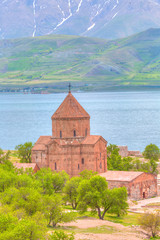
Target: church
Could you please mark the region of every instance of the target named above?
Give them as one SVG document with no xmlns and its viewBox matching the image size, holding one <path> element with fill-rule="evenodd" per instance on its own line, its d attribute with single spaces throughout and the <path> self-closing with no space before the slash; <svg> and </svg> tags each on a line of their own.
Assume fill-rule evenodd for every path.
<svg viewBox="0 0 160 240">
<path fill-rule="evenodd" d="M 128 198 L 136 200 L 146 198 L 152 197 L 157 195 L 157 179 L 155 175 L 141 172 L 107 171 L 107 141 L 102 136 L 96 135 L 90 135 L 90 116 L 75 98 L 70 91 L 62 103 L 52 116 L 51 118 L 52 122 L 52 136 L 40 136 L 32 149 L 32 164 L 36 164 L 37 167 L 35 171 L 43 167 L 48 167 L 52 170 L 58 172 L 63 170 L 67 172 L 71 177 L 79 175 L 81 171 L 86 169 L 98 172 L 100 176 L 105 177 L 109 188 L 126 186 L 128 193 Z"/>
<path fill-rule="evenodd" d="M 101 136 L 97 135 L 90 135 L 90 116 L 75 98 L 70 91 L 62 103 L 52 116 L 51 118 L 52 122 L 52 136 L 41 136 L 37 141 L 32 149 L 32 163 L 36 163 L 39 168 L 48 167 L 52 170 L 58 172 L 64 170 L 72 177 L 74 176 L 78 176 L 80 172 L 86 169 L 94 171 L 99 173 L 103 173 L 107 171 L 107 153 L 106 149 L 107 145 L 107 141 Z"/>
</svg>

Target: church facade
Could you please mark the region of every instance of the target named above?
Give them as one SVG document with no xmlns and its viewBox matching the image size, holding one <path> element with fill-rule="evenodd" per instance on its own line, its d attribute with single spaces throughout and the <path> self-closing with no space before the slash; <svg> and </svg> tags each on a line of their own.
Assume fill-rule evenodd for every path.
<svg viewBox="0 0 160 240">
<path fill-rule="evenodd" d="M 107 145 L 107 141 L 101 136 L 97 135 L 90 135 L 90 116 L 74 97 L 70 91 L 62 103 L 53 115 L 51 119 L 52 119 L 52 136 L 41 136 L 37 141 L 32 150 L 32 162 L 37 164 L 39 168 L 45 167 L 49 167 L 54 171 L 60 171 L 64 170 L 71 176 L 78 176 L 80 172 L 86 169 L 95 171 L 99 173 L 107 172 L 107 153 L 106 149 Z"/>
</svg>

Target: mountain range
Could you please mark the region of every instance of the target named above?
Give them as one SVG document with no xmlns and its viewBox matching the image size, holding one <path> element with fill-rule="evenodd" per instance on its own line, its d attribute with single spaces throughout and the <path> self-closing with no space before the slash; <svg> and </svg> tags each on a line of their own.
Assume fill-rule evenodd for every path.
<svg viewBox="0 0 160 240">
<path fill-rule="evenodd" d="M 70 81 L 76 90 L 101 90 L 122 89 L 135 89 L 143 87 L 150 88 L 160 88 L 160 29 L 150 29 L 129 37 L 117 40 L 106 40 L 94 38 L 66 35 L 52 35 L 19 39 L 0 40 L 0 86 L 1 90 L 6 89 L 33 88 L 50 88 L 51 91 L 63 91 L 67 89 L 66 86 Z"/>
<path fill-rule="evenodd" d="M 0 39 L 31 37 L 54 34 L 76 35 L 110 39 L 122 38 L 154 27 L 160 27 L 160 0 L 85 0 L 13 0 L 0 0 Z"/>
</svg>

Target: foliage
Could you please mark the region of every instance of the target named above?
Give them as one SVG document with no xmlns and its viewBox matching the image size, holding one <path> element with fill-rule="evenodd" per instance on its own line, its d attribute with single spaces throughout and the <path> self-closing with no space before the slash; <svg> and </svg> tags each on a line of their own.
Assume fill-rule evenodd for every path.
<svg viewBox="0 0 160 240">
<path fill-rule="evenodd" d="M 115 145 L 110 144 L 107 149 L 107 159 L 108 169 L 111 170 L 115 170 L 128 171 L 132 169 L 133 168 L 132 159 L 131 157 L 126 157 L 122 158 L 119 154 L 119 148 Z"/>
<path fill-rule="evenodd" d="M 64 171 L 58 173 L 56 172 L 52 172 L 50 168 L 41 168 L 35 175 L 35 179 L 39 181 L 40 186 L 43 188 L 44 194 L 48 194 L 50 195 L 54 193 L 52 192 L 58 192 L 62 190 L 66 182 L 69 179 L 69 175 Z"/>
<path fill-rule="evenodd" d="M 8 151 L 5 153 L 0 147 L 0 164 L 1 166 L 0 167 L 6 170 L 10 170 L 13 169 L 13 165 L 9 160 L 11 152 L 9 151 Z"/>
<path fill-rule="evenodd" d="M 23 163 L 31 163 L 31 150 L 33 147 L 33 143 L 31 142 L 27 142 L 23 144 L 21 144 L 16 146 L 15 149 L 16 149 L 18 153 L 18 157 L 22 160 L 19 160 Z"/>
<path fill-rule="evenodd" d="M 148 161 L 147 162 L 143 162 L 138 159 L 134 159 L 131 157 L 124 157 L 122 158 L 119 154 L 119 150 L 117 146 L 112 144 L 110 144 L 107 149 L 107 161 L 108 169 L 111 170 L 129 171 L 132 170 L 137 171 L 141 171 L 155 174 L 156 172 L 157 174 L 157 165 L 156 161 L 152 158 Z M 147 148 L 148 155 L 150 154 L 150 150 L 152 151 L 150 147 L 149 148 L 145 147 Z M 153 152 L 152 155 L 154 155 Z M 154 153 L 156 152 L 155 150 Z"/>
<path fill-rule="evenodd" d="M 160 156 L 160 150 L 157 145 L 150 143 L 152 144 L 147 145 L 143 153 L 143 156 L 147 159 L 151 160 L 158 161 L 158 160 Z"/>
<path fill-rule="evenodd" d="M 14 184 L 16 178 L 15 174 L 11 171 L 5 170 L 2 168 L 0 168 L 0 192 L 4 192 L 6 189 Z"/>
<path fill-rule="evenodd" d="M 54 228 L 57 224 L 58 223 L 65 222 L 69 222 L 73 220 L 74 220 L 75 217 L 76 216 L 71 213 L 65 212 L 64 211 L 62 207 L 63 202 L 61 197 L 58 195 L 46 195 L 44 199 L 45 199 L 44 203 L 45 207 L 44 210 L 44 214 L 47 220 L 48 224 L 48 225 L 52 225 Z"/>
<path fill-rule="evenodd" d="M 122 216 L 126 214 L 127 214 L 128 203 L 127 202 L 127 189 L 124 187 L 120 187 L 122 188 L 116 188 L 112 189 L 112 193 L 114 197 L 114 203 L 112 205 L 110 210 L 108 211 L 115 214 L 117 214 L 118 217 Z"/>
<path fill-rule="evenodd" d="M 37 239 L 41 240 L 45 240 L 46 238 L 46 233 L 47 229 L 45 226 L 46 224 L 41 214 L 36 214 L 35 216 L 31 218 L 25 218 L 20 220 L 22 221 L 18 221 L 18 219 L 14 218 L 13 217 L 9 219 L 9 215 L 5 215 L 5 219 L 10 220 L 6 222 L 6 227 L 2 229 L 1 230 L 0 236 L 0 240 L 8 240 L 12 239 L 17 240 L 37 240 Z M 1 220 L 1 216 L 0 218 Z"/>
<path fill-rule="evenodd" d="M 74 234 L 72 233 L 73 234 L 68 234 L 63 231 L 55 231 L 55 232 L 51 234 L 49 240 L 72 240 L 76 239 L 74 238 Z"/>
<path fill-rule="evenodd" d="M 81 173 L 80 171 L 80 177 L 83 179 L 89 179 L 93 176 L 97 174 L 97 172 L 93 172 L 95 171 L 85 169 L 85 171 L 84 169 Z"/>
<path fill-rule="evenodd" d="M 127 198 L 127 191 L 121 188 L 112 190 L 108 189 L 106 179 L 100 176 L 94 176 L 90 178 L 92 179 L 87 180 L 83 180 L 80 184 L 78 190 L 79 193 L 78 198 L 79 203 L 78 204 L 78 208 L 82 210 L 82 211 L 86 211 L 88 207 L 93 211 L 91 212 L 97 212 L 99 217 L 99 219 L 103 220 L 106 213 L 111 210 L 117 214 L 119 215 L 123 212 L 124 214 L 126 211 L 127 206 L 126 202 Z M 118 197 L 121 196 L 121 200 L 122 204 L 119 204 L 119 202 Z"/>
<path fill-rule="evenodd" d="M 147 231 L 152 237 L 155 237 L 159 231 L 160 229 L 160 213 L 158 212 L 147 212 L 143 214 L 139 217 L 139 223 L 143 229 Z"/>
<path fill-rule="evenodd" d="M 77 209 L 76 208 L 78 204 L 78 187 L 80 183 L 83 180 L 79 177 L 73 177 L 68 181 L 67 181 L 65 186 L 63 190 L 63 191 L 65 195 L 65 201 L 67 201 L 72 204 L 73 209 Z"/>
</svg>

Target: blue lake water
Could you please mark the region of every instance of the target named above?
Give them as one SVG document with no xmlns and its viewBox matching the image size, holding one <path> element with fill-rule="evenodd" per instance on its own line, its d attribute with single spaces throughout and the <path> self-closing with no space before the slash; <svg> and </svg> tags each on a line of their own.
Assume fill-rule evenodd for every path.
<svg viewBox="0 0 160 240">
<path fill-rule="evenodd" d="M 160 92 L 113 92 L 91 93 L 72 93 L 91 116 L 91 134 L 102 135 L 109 143 L 113 143 L 119 145 L 128 145 L 130 150 L 139 150 L 143 151 L 146 145 L 152 143 L 157 144 L 160 148 Z M 5 149 L 14 149 L 16 145 L 29 141 L 36 142 L 40 135 L 51 135 L 51 117 L 66 96 L 65 92 L 64 94 L 33 95 L 31 94 L 0 94 L 0 148 Z"/>
</svg>

